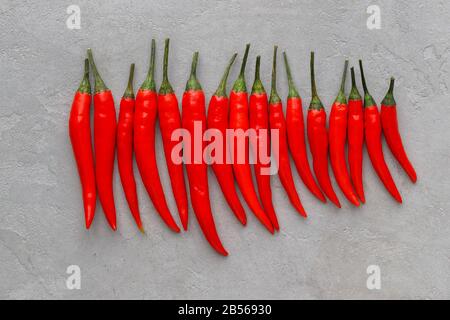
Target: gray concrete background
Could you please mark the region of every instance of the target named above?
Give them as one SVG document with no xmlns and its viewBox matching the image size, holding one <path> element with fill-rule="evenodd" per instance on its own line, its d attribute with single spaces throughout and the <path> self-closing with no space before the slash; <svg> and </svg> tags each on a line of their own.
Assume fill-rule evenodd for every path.
<svg viewBox="0 0 450 320">
<path fill-rule="evenodd" d="M 448 40 L 450 6 L 447 1 L 352 1 L 338 4 L 332 1 L 315 1 L 302 4 L 298 1 L 125 1 L 23 1 L 1 0 L 0 5 L 0 108 L 0 298 L 61 298 L 65 299 L 142 298 L 274 298 L 300 299 L 333 298 L 450 298 L 449 157 L 450 46 Z M 396 95 L 401 132 L 410 157 L 418 172 L 418 183 L 413 186 L 385 146 L 387 162 L 404 199 L 404 205 L 397 205 L 382 187 L 365 152 L 364 177 L 367 204 L 358 209 L 352 208 L 337 190 L 344 207 L 340 210 L 320 203 L 308 193 L 296 173 L 295 182 L 310 218 L 303 222 L 290 206 L 276 176 L 272 180 L 275 204 L 281 225 L 281 233 L 271 237 L 248 211 L 248 227 L 242 228 L 231 214 L 211 173 L 210 191 L 218 229 L 231 256 L 223 258 L 213 252 L 203 238 L 192 212 L 188 232 L 176 236 L 166 228 L 156 214 L 139 178 L 138 183 L 140 206 L 147 235 L 140 235 L 127 208 L 116 169 L 114 186 L 119 230 L 114 234 L 108 227 L 99 203 L 91 231 L 85 231 L 79 181 L 68 135 L 68 115 L 73 96 L 82 75 L 82 63 L 87 47 L 93 48 L 98 66 L 117 103 L 125 88 L 129 64 L 136 62 L 136 87 L 143 81 L 148 64 L 149 45 L 152 37 L 156 38 L 158 59 L 157 80 L 161 80 L 161 63 L 164 37 L 171 37 L 170 79 L 180 99 L 188 75 L 192 51 L 200 50 L 199 78 L 208 97 L 215 89 L 225 64 L 233 52 L 238 52 L 241 59 L 245 43 L 252 43 L 247 71 L 248 87 L 252 83 L 255 55 L 262 54 L 262 81 L 269 88 L 272 47 L 275 43 L 288 52 L 297 85 L 305 103 L 309 103 L 309 51 L 315 50 L 319 94 L 328 110 L 336 94 L 345 56 L 354 65 L 361 56 L 364 60 L 370 90 L 378 102 L 384 97 L 390 75 L 396 76 Z M 370 291 L 366 287 L 366 269 L 371 263 L 381 267 L 381 290 Z M 66 268 L 73 263 L 81 267 L 81 290 L 67 290 L 66 285 Z M 81 30 L 68 30 L 66 8 L 73 3 L 81 8 Z M 375 3 L 381 8 L 381 30 L 368 30 L 366 8 Z M 172 212 L 176 212 L 163 156 L 161 151 L 158 156 L 160 172 Z M 284 67 L 279 64 L 279 92 L 284 100 L 287 93 Z M 237 74 L 236 66 L 232 71 L 229 87 Z M 162 150 L 159 134 L 156 147 Z"/>
</svg>

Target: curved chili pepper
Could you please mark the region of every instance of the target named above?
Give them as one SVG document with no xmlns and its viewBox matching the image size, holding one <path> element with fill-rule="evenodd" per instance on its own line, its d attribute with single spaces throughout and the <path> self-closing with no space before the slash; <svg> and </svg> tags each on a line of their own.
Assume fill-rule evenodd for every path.
<svg viewBox="0 0 450 320">
<path fill-rule="evenodd" d="M 250 128 L 256 130 L 256 135 L 255 139 L 250 139 L 250 142 L 255 160 L 254 171 L 258 188 L 260 199 L 265 210 L 272 224 L 277 232 L 279 229 L 279 225 L 276 213 L 273 206 L 272 197 L 272 193 L 270 183 L 270 175 L 266 174 L 262 174 L 262 170 L 270 171 L 270 163 L 263 163 L 261 160 L 259 146 L 265 143 L 267 156 L 270 156 L 269 122 L 268 113 L 268 98 L 265 90 L 260 78 L 260 56 L 257 56 L 255 72 L 255 77 L 249 101 L 249 120 Z M 266 130 L 266 135 L 262 134 L 260 130 Z"/>
<path fill-rule="evenodd" d="M 158 110 L 160 130 L 163 142 L 165 156 L 173 193 L 183 228 L 187 231 L 188 225 L 188 203 L 183 170 L 183 165 L 174 163 L 171 158 L 171 153 L 174 146 L 179 143 L 170 139 L 174 130 L 181 128 L 181 118 L 178 106 L 178 101 L 173 89 L 168 79 L 168 65 L 169 43 L 169 39 L 165 39 L 165 43 L 163 73 L 163 81 L 162 81 L 158 96 Z"/>
<path fill-rule="evenodd" d="M 217 90 L 211 98 L 209 104 L 207 118 L 207 127 L 210 129 L 217 129 L 225 140 L 226 134 L 226 129 L 228 128 L 229 102 L 226 91 L 226 85 L 230 69 L 233 64 L 237 54 L 234 54 L 231 59 L 223 75 Z M 225 157 L 229 151 L 226 139 L 223 144 L 223 153 L 224 161 L 221 163 L 213 163 L 212 168 L 227 202 L 238 220 L 244 225 L 246 225 L 247 220 L 244 208 L 243 208 L 236 191 L 234 182 L 234 178 L 231 164 L 225 162 Z"/>
<path fill-rule="evenodd" d="M 194 146 L 196 138 L 194 134 L 196 125 L 200 124 L 201 128 L 201 138 L 206 129 L 206 121 L 205 96 L 201 86 L 196 76 L 196 71 L 198 59 L 198 52 L 194 52 L 191 71 L 182 100 L 182 127 L 190 132 L 191 141 L 190 146 L 191 154 L 191 158 L 187 160 L 186 168 L 188 177 L 190 196 L 195 215 L 206 238 L 212 247 L 221 255 L 227 256 L 228 253 L 222 244 L 216 229 L 214 219 L 211 210 L 209 194 L 207 170 L 207 166 L 203 158 L 203 151 L 205 144 L 202 138 L 201 160 L 197 164 Z"/>
<path fill-rule="evenodd" d="M 113 191 L 113 178 L 115 154 L 116 134 L 116 113 L 112 94 L 105 84 L 97 70 L 93 57 L 91 49 L 88 49 L 88 55 L 93 71 L 95 80 L 94 95 L 94 137 L 96 182 L 98 190 L 98 193 L 103 210 L 109 224 L 113 230 L 116 230 L 116 214 Z"/>
<path fill-rule="evenodd" d="M 155 126 L 157 114 L 157 98 L 156 87 L 154 79 L 155 49 L 155 41 L 153 38 L 152 42 L 150 64 L 146 79 L 137 92 L 134 125 L 134 145 L 136 160 L 141 177 L 145 187 L 151 199 L 153 204 L 161 217 L 168 227 L 175 232 L 181 231 L 176 224 L 168 208 L 161 182 L 158 170 L 155 153 Z"/>
<path fill-rule="evenodd" d="M 352 88 L 349 96 L 348 105 L 348 157 L 351 179 L 356 192 L 361 202 L 365 203 L 362 175 L 363 153 L 362 153 L 364 141 L 364 121 L 363 104 L 362 99 L 356 86 L 354 69 L 352 66 L 351 70 Z"/>
<path fill-rule="evenodd" d="M 347 101 L 345 95 L 345 83 L 348 65 L 348 61 L 346 59 L 339 92 L 332 106 L 330 114 L 329 123 L 330 158 L 333 171 L 337 182 L 342 191 L 349 201 L 355 206 L 359 206 L 359 202 L 356 194 L 353 189 L 347 167 L 345 156 L 345 147 L 347 135 L 347 120 L 348 112 Z"/>
<path fill-rule="evenodd" d="M 133 170 L 133 136 L 134 116 L 135 100 L 133 86 L 133 80 L 135 64 L 131 64 L 128 84 L 120 103 L 119 119 L 117 129 L 117 154 L 119 173 L 126 198 L 131 212 L 140 231 L 144 233 L 144 231 L 140 216 L 136 186 Z"/>
<path fill-rule="evenodd" d="M 288 145 L 296 167 L 298 172 L 304 183 L 311 193 L 324 203 L 326 203 L 326 199 L 316 182 L 311 171 L 306 150 L 305 136 L 305 132 L 301 98 L 294 84 L 291 73 L 286 54 L 284 51 L 283 53 L 286 71 L 288 80 L 289 92 L 287 100 L 286 115 L 286 124 Z"/>
<path fill-rule="evenodd" d="M 311 76 L 311 84 L 312 96 L 307 118 L 307 129 L 308 139 L 313 160 L 313 168 L 318 182 L 326 196 L 339 208 L 341 207 L 339 200 L 333 189 L 330 179 L 328 169 L 328 136 L 326 126 L 326 114 L 322 104 L 317 94 L 314 70 L 314 52 L 311 52 L 310 68 Z"/>
<path fill-rule="evenodd" d="M 259 202 L 253 183 L 251 171 L 248 161 L 239 164 L 237 160 L 238 149 L 245 152 L 245 159 L 248 159 L 248 138 L 245 136 L 245 145 L 237 145 L 235 137 L 233 137 L 234 141 L 234 147 L 231 151 L 233 160 L 233 170 L 239 187 L 243 196 L 251 210 L 264 226 L 273 234 L 274 232 L 274 228 L 264 210 Z M 249 128 L 248 97 L 245 79 L 245 68 L 249 50 L 251 44 L 247 44 L 239 75 L 233 86 L 230 96 L 230 128 L 236 131 L 239 129 L 245 131 Z"/>
<path fill-rule="evenodd" d="M 292 205 L 303 217 L 306 217 L 307 215 L 302 205 L 294 184 L 290 163 L 288 147 L 287 141 L 286 122 L 284 117 L 281 99 L 277 93 L 276 84 L 276 70 L 277 46 L 274 46 L 271 91 L 269 102 L 269 121 L 271 130 L 278 129 L 279 135 L 279 142 L 278 151 L 276 147 L 273 153 L 278 164 L 278 175 Z"/>
<path fill-rule="evenodd" d="M 397 118 L 396 103 L 393 95 L 394 83 L 395 79 L 391 77 L 389 89 L 381 104 L 381 124 L 388 145 L 392 153 L 408 175 L 410 179 L 414 184 L 417 180 L 417 176 L 414 168 L 409 160 L 405 151 L 399 131 Z"/>
<path fill-rule="evenodd" d="M 388 168 L 384 158 L 381 140 L 381 135 L 382 131 L 380 117 L 377 106 L 373 98 L 368 91 L 366 84 L 361 60 L 359 60 L 359 64 L 364 92 L 364 102 L 365 134 L 366 145 L 373 167 L 386 188 L 393 198 L 400 203 L 402 203 L 402 199 Z"/>
<path fill-rule="evenodd" d="M 91 88 L 89 80 L 89 61 L 85 58 L 84 75 L 80 85 L 75 94 L 70 113 L 69 122 L 69 133 L 82 187 L 82 193 L 84 206 L 85 224 L 88 230 L 94 218 L 96 205 L 96 189 L 94 163 L 92 149 L 90 125 Z"/>
</svg>

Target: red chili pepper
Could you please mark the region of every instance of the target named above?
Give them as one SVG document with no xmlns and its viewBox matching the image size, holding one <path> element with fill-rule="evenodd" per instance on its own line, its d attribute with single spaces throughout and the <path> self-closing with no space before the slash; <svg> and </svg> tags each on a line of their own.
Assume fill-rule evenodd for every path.
<svg viewBox="0 0 450 320">
<path fill-rule="evenodd" d="M 117 154 L 119 173 L 126 198 L 131 212 L 140 231 L 144 232 L 140 216 L 136 186 L 133 170 L 133 135 L 134 117 L 135 99 L 133 87 L 133 80 L 135 64 L 131 64 L 128 84 L 120 103 L 119 119 L 117 129 Z"/>
<path fill-rule="evenodd" d="M 355 206 L 359 206 L 359 202 L 356 194 L 353 189 L 347 167 L 345 156 L 345 147 L 347 135 L 347 122 L 348 112 L 347 101 L 345 95 L 345 82 L 348 65 L 348 61 L 346 59 L 340 89 L 338 95 L 333 104 L 331 109 L 329 121 L 330 158 L 333 171 L 337 182 L 342 191 L 349 201 Z"/>
<path fill-rule="evenodd" d="M 202 88 L 196 77 L 196 71 L 198 59 L 198 52 L 194 52 L 191 71 L 182 100 L 182 125 L 190 134 L 191 139 L 190 144 L 191 156 L 186 165 L 191 199 L 193 209 L 202 230 L 206 238 L 212 247 L 220 254 L 225 256 L 229 255 L 223 246 L 217 232 L 210 204 L 207 170 L 207 166 L 203 158 L 203 151 L 205 144 L 202 138 L 202 145 L 199 164 L 197 162 L 198 154 L 195 154 L 195 127 L 200 124 L 201 128 L 201 132 L 196 132 L 202 136 L 206 129 L 206 121 L 205 98 Z"/>
<path fill-rule="evenodd" d="M 272 197 L 272 193 L 270 183 L 270 174 L 262 174 L 262 170 L 268 172 L 271 166 L 270 162 L 266 163 L 263 162 L 260 156 L 260 152 L 264 152 L 258 149 L 260 145 L 265 144 L 265 153 L 270 157 L 269 121 L 268 114 L 268 98 L 265 90 L 260 78 L 260 56 L 257 55 L 255 73 L 255 77 L 249 101 L 249 118 L 250 128 L 256 130 L 256 138 L 250 140 L 255 161 L 254 170 L 260 198 L 264 208 L 275 230 L 279 230 L 279 225 L 276 213 L 273 206 Z M 266 134 L 262 133 L 261 130 L 265 130 Z"/>
<path fill-rule="evenodd" d="M 318 182 L 326 196 L 338 207 L 341 207 L 340 203 L 333 189 L 330 179 L 328 169 L 328 136 L 326 126 L 326 114 L 322 104 L 317 94 L 314 71 L 314 52 L 311 52 L 310 68 L 311 76 L 311 81 L 312 97 L 308 112 L 307 123 L 307 129 L 308 139 L 313 159 L 313 168 Z"/>
<path fill-rule="evenodd" d="M 364 121 L 363 104 L 362 99 L 356 86 L 354 69 L 352 66 L 351 70 L 352 88 L 349 96 L 348 107 L 348 159 L 351 178 L 357 194 L 361 202 L 365 203 L 362 175 L 363 153 L 362 153 L 364 141 Z"/>
<path fill-rule="evenodd" d="M 241 204 L 235 188 L 233 172 L 231 164 L 227 163 L 225 158 L 229 151 L 228 146 L 225 139 L 226 135 L 226 129 L 228 128 L 229 102 L 226 91 L 226 85 L 230 69 L 237 55 L 238 54 L 234 54 L 231 59 L 224 73 L 220 83 L 215 93 L 211 98 L 208 109 L 207 120 L 207 124 L 208 128 L 218 130 L 223 138 L 223 149 L 222 153 L 224 158 L 222 163 L 213 163 L 212 168 L 227 202 L 238 220 L 245 226 L 247 221 L 245 211 Z"/>
<path fill-rule="evenodd" d="M 364 92 L 364 101 L 365 133 L 365 138 L 368 151 L 373 167 L 386 188 L 395 200 L 401 203 L 402 199 L 388 168 L 384 158 L 381 140 L 381 133 L 382 131 L 380 117 L 377 106 L 373 98 L 369 93 L 366 84 L 361 60 L 359 60 L 359 64 Z"/>
<path fill-rule="evenodd" d="M 183 170 L 183 165 L 174 163 L 171 158 L 171 153 L 173 148 L 178 142 L 171 139 L 172 133 L 181 127 L 181 117 L 178 105 L 178 101 L 173 89 L 168 79 L 168 65 L 169 43 L 169 39 L 165 39 L 165 45 L 163 71 L 163 81 L 162 81 L 158 96 L 158 105 L 159 123 L 164 147 L 164 151 L 172 188 L 178 211 L 184 230 L 187 230 L 188 226 L 188 203 Z"/>
<path fill-rule="evenodd" d="M 287 100 L 286 115 L 287 141 L 288 139 L 289 148 L 298 172 L 304 183 L 313 195 L 314 195 L 320 200 L 325 203 L 326 199 L 316 182 L 311 171 L 306 150 L 305 136 L 305 132 L 301 98 L 295 87 L 291 74 L 290 68 L 287 59 L 286 52 L 283 53 L 287 76 L 288 80 L 289 92 Z"/>
<path fill-rule="evenodd" d="M 96 189 L 94 163 L 92 149 L 90 125 L 91 88 L 89 80 L 89 61 L 85 58 L 84 75 L 80 85 L 75 94 L 71 109 L 69 120 L 69 133 L 81 183 L 84 207 L 85 221 L 86 227 L 88 230 L 94 218 L 96 205 Z"/>
<path fill-rule="evenodd" d="M 408 158 L 403 145 L 398 126 L 396 103 L 393 96 L 394 82 L 394 78 L 391 78 L 389 89 L 381 104 L 381 121 L 382 127 L 388 146 L 393 154 L 410 178 L 414 184 L 417 180 L 417 176 L 414 168 Z"/>
<path fill-rule="evenodd" d="M 274 155 L 278 165 L 278 173 L 282 184 L 286 192 L 293 207 L 305 218 L 307 215 L 302 205 L 294 184 L 290 163 L 288 147 L 287 141 L 286 122 L 284 117 L 281 99 L 277 93 L 276 84 L 276 70 L 277 46 L 274 46 L 273 63 L 271 88 L 271 92 L 269 100 L 269 121 L 271 130 L 278 129 L 279 135 L 279 144 L 278 149 L 274 147 Z"/>
<path fill-rule="evenodd" d="M 156 87 L 154 79 L 155 49 L 155 40 L 152 40 L 151 55 L 150 64 L 146 80 L 143 83 L 137 93 L 134 126 L 134 145 L 136 160 L 141 177 L 145 187 L 156 209 L 163 220 L 172 231 L 176 232 L 181 231 L 176 224 L 168 208 L 161 182 L 158 170 L 155 153 L 155 126 L 157 114 L 157 98 Z"/>
<path fill-rule="evenodd" d="M 94 95 L 94 137 L 96 182 L 100 200 L 105 215 L 109 224 L 113 230 L 116 230 L 116 214 L 113 191 L 113 179 L 115 152 L 116 134 L 116 113 L 112 94 L 103 81 L 97 70 L 93 57 L 91 49 L 88 49 L 88 55 L 93 71 L 95 80 Z"/>
<path fill-rule="evenodd" d="M 248 138 L 245 137 L 244 145 L 238 145 L 236 141 L 240 141 L 233 136 L 234 141 L 233 142 L 234 147 L 231 151 L 233 160 L 233 170 L 240 189 L 243 196 L 250 208 L 263 225 L 272 233 L 274 232 L 274 228 L 264 210 L 259 202 L 253 183 L 251 171 L 248 159 Z M 233 86 L 230 96 L 230 128 L 236 131 L 239 129 L 245 132 L 249 127 L 248 95 L 245 80 L 245 68 L 249 50 L 250 44 L 247 44 L 239 75 Z M 244 163 L 238 163 L 237 158 L 238 150 L 245 152 L 245 159 Z"/>
</svg>

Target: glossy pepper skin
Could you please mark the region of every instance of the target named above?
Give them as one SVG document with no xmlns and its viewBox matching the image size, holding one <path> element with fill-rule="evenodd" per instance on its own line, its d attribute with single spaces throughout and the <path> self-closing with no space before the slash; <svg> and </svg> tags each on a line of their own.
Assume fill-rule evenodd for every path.
<svg viewBox="0 0 450 320">
<path fill-rule="evenodd" d="M 332 106 L 329 119 L 329 133 L 330 155 L 331 164 L 337 183 L 348 200 L 355 206 L 359 206 L 358 198 L 353 188 L 347 166 L 345 156 L 345 148 L 347 137 L 347 126 L 348 110 L 347 101 L 345 95 L 345 82 L 348 65 L 348 61 L 346 59 L 339 93 Z"/>
<path fill-rule="evenodd" d="M 325 203 L 326 199 L 316 182 L 311 171 L 306 149 L 305 136 L 305 129 L 301 98 L 294 84 L 285 51 L 283 54 L 288 81 L 289 90 L 286 109 L 286 124 L 288 145 L 297 170 L 303 182 L 312 194 Z"/>
<path fill-rule="evenodd" d="M 133 78 L 135 65 L 131 64 L 128 84 L 120 102 L 120 106 L 119 119 L 117 129 L 117 155 L 119 172 L 123 188 L 129 208 L 136 223 L 140 231 L 144 232 L 143 226 L 140 216 L 136 186 L 133 169 L 133 138 L 134 118 L 135 100 L 133 86 Z"/>
<path fill-rule="evenodd" d="M 364 92 L 364 107 L 365 139 L 367 148 L 373 167 L 386 188 L 393 198 L 401 204 L 402 199 L 388 168 L 384 158 L 382 147 L 381 138 L 382 128 L 378 108 L 374 100 L 368 91 L 365 79 L 361 60 L 359 60 L 359 64 Z"/>
<path fill-rule="evenodd" d="M 413 166 L 408 158 L 400 135 L 398 126 L 396 102 L 393 95 L 394 83 L 395 79 L 391 77 L 389 89 L 381 104 L 381 121 L 383 132 L 389 147 L 392 153 L 408 175 L 410 179 L 414 184 L 417 180 L 417 175 Z"/>
<path fill-rule="evenodd" d="M 178 142 L 171 139 L 172 133 L 176 130 L 181 128 L 181 117 L 178 105 L 178 101 L 173 89 L 168 79 L 168 65 L 169 43 L 169 39 L 165 39 L 164 61 L 163 66 L 163 79 L 158 96 L 158 106 L 159 124 L 163 141 L 164 151 L 172 188 L 178 211 L 183 228 L 187 231 L 188 225 L 188 203 L 184 177 L 183 166 L 181 163 L 177 164 L 172 161 L 171 154 L 173 148 Z"/>
<path fill-rule="evenodd" d="M 286 122 L 284 117 L 281 99 L 277 93 L 276 84 L 276 68 L 277 46 L 274 46 L 271 91 L 269 102 L 269 122 L 271 130 L 277 129 L 279 133 L 279 144 L 278 148 L 274 148 L 274 157 L 278 164 L 278 175 L 291 203 L 298 213 L 304 217 L 308 216 L 307 215 L 303 207 L 297 192 L 295 186 L 290 165 L 289 153 L 287 141 L 287 135 Z"/>
<path fill-rule="evenodd" d="M 270 183 L 270 177 L 267 173 L 270 170 L 271 162 L 266 163 L 261 159 L 260 154 L 261 153 L 270 157 L 270 141 L 269 130 L 268 103 L 268 98 L 264 87 L 260 79 L 260 56 L 257 55 L 255 71 L 255 77 L 249 101 L 249 120 L 250 128 L 256 130 L 256 139 L 250 139 L 250 143 L 252 148 L 253 154 L 255 160 L 254 169 L 260 199 L 265 210 L 272 224 L 277 232 L 279 229 L 279 224 L 272 200 L 272 193 Z M 265 149 L 259 150 L 259 146 L 265 144 Z M 262 134 L 265 129 L 266 135 Z M 266 174 L 262 174 L 265 170 Z"/>
<path fill-rule="evenodd" d="M 328 166 L 328 136 L 326 126 L 326 114 L 322 104 L 317 94 L 314 71 L 314 52 L 311 52 L 310 68 L 311 74 L 311 79 L 312 97 L 308 112 L 307 121 L 307 129 L 308 139 L 313 159 L 313 168 L 318 182 L 326 196 L 339 208 L 341 207 L 339 200 L 333 189 L 329 175 Z"/>
<path fill-rule="evenodd" d="M 208 129 L 213 129 L 218 130 L 223 138 L 223 145 L 222 154 L 224 158 L 222 163 L 213 163 L 212 168 L 227 202 L 237 219 L 244 225 L 246 225 L 247 220 L 245 211 L 241 203 L 236 191 L 233 173 L 232 169 L 232 165 L 226 162 L 226 157 L 229 152 L 229 147 L 225 138 L 226 136 L 226 130 L 228 127 L 229 105 L 229 100 L 226 91 L 226 85 L 230 69 L 234 62 L 237 54 L 234 54 L 228 64 L 217 89 L 211 98 L 209 104 L 207 118 L 207 125 Z"/>
<path fill-rule="evenodd" d="M 234 147 L 231 151 L 233 160 L 233 169 L 237 183 L 245 200 L 252 211 L 269 232 L 274 233 L 274 228 L 264 210 L 259 202 L 253 183 L 251 171 L 248 159 L 248 138 L 245 136 L 244 145 L 238 145 L 238 139 L 234 139 L 233 143 Z M 248 95 L 245 80 L 245 68 L 250 46 L 251 45 L 247 44 L 239 75 L 233 86 L 230 96 L 230 128 L 234 130 L 243 130 L 244 132 L 249 129 L 249 118 Z M 243 152 L 245 153 L 245 159 L 244 163 L 239 163 L 238 154 Z"/>
<path fill-rule="evenodd" d="M 94 218 L 96 205 L 96 188 L 94 164 L 92 149 L 90 122 L 91 88 L 89 80 L 89 61 L 85 58 L 84 75 L 80 85 L 75 94 L 70 113 L 69 122 L 69 133 L 82 187 L 82 193 L 84 208 L 85 224 L 88 230 Z"/>
<path fill-rule="evenodd" d="M 113 97 L 111 92 L 106 86 L 97 70 L 93 57 L 91 49 L 88 49 L 88 55 L 95 79 L 94 96 L 94 137 L 95 159 L 95 165 L 96 181 L 98 193 L 103 210 L 107 220 L 110 226 L 113 230 L 117 230 L 116 221 L 116 213 L 113 190 L 113 178 L 115 154 L 117 121 Z"/>
<path fill-rule="evenodd" d="M 188 177 L 190 196 L 193 209 L 204 235 L 212 247 L 220 254 L 224 256 L 228 256 L 228 253 L 222 244 L 217 232 L 210 204 L 207 170 L 207 165 L 203 158 L 203 152 L 205 145 L 202 139 L 201 154 L 195 155 L 195 129 L 196 125 L 200 125 L 202 138 L 206 129 L 206 119 L 205 96 L 201 86 L 196 76 L 196 71 L 198 60 L 198 52 L 194 52 L 190 77 L 186 85 L 186 89 L 183 95 L 182 102 L 182 126 L 190 133 L 191 141 L 190 145 L 191 155 L 187 162 L 186 167 Z"/>
<path fill-rule="evenodd" d="M 365 199 L 362 174 L 363 158 L 364 130 L 364 116 L 362 99 L 356 86 L 354 69 L 352 66 L 351 71 L 352 87 L 348 101 L 348 159 L 351 179 L 356 192 L 361 202 L 365 204 Z"/>
<path fill-rule="evenodd" d="M 154 79 L 155 49 L 155 40 L 152 41 L 150 65 L 146 79 L 138 91 L 136 97 L 136 102 L 134 128 L 134 146 L 137 165 L 143 182 L 155 208 L 163 220 L 170 229 L 175 232 L 180 231 L 171 214 L 167 205 L 158 170 L 155 153 L 155 128 L 157 113 L 157 98 L 156 87 Z"/>
</svg>

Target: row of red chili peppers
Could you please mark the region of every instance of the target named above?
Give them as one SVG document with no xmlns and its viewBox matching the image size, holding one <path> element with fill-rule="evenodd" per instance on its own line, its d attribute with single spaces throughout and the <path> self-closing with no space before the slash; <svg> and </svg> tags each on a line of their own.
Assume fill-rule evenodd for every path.
<svg viewBox="0 0 450 320">
<path fill-rule="evenodd" d="M 259 197 L 254 186 L 250 163 L 214 163 L 212 167 L 226 200 L 238 220 L 245 226 L 246 214 L 235 188 L 235 180 L 249 208 L 266 228 L 272 233 L 280 228 L 272 201 L 270 176 L 260 173 L 271 166 L 259 157 L 258 146 L 265 146 L 265 151 L 270 153 L 270 141 L 266 139 L 260 144 L 257 139 L 263 139 L 262 130 L 278 129 L 279 147 L 274 150 L 273 157 L 278 165 L 278 175 L 292 205 L 303 217 L 307 216 L 296 190 L 290 165 L 289 152 L 293 158 L 297 171 L 310 192 L 323 202 L 328 198 L 338 207 L 342 207 L 333 189 L 328 170 L 328 156 L 338 185 L 348 200 L 355 206 L 365 202 L 362 174 L 363 145 L 365 141 L 373 167 L 388 191 L 398 202 L 402 200 L 384 159 L 381 138 L 382 131 L 390 149 L 413 182 L 417 179 L 414 169 L 407 157 L 399 134 L 395 101 L 393 95 L 394 81 L 391 77 L 389 89 L 381 105 L 381 114 L 367 87 L 361 60 L 359 62 L 364 93 L 364 104 L 356 86 L 354 69 L 351 68 L 352 87 L 348 102 L 344 91 L 348 62 L 345 63 L 339 92 L 331 108 L 328 131 L 326 124 L 326 113 L 317 93 L 314 69 L 314 55 L 312 51 L 310 64 L 312 97 L 307 116 L 307 136 L 313 161 L 313 169 L 317 183 L 310 168 L 306 148 L 302 101 L 293 81 L 286 54 L 283 53 L 289 88 L 285 117 L 283 111 L 282 101 L 277 92 L 276 77 L 277 45 L 274 49 L 271 89 L 269 99 L 260 78 L 260 55 L 256 59 L 255 78 L 249 98 L 245 80 L 245 70 L 250 44 L 246 48 L 239 74 L 228 100 L 226 86 L 229 72 L 238 54 L 233 55 L 226 68 L 216 92 L 211 96 L 207 115 L 204 92 L 196 76 L 198 52 L 194 52 L 191 71 L 182 100 L 182 113 L 180 114 L 177 98 L 168 79 L 169 38 L 165 42 L 162 84 L 157 94 L 154 77 L 155 65 L 155 41 L 152 40 L 149 71 L 135 98 L 133 87 L 134 63 L 130 68 L 128 84 L 120 103 L 119 119 L 117 124 L 113 96 L 98 72 L 90 48 L 85 63 L 84 76 L 73 101 L 69 122 L 70 136 L 82 185 L 86 227 L 90 227 L 94 217 L 97 191 L 105 215 L 112 229 L 116 230 L 116 216 L 113 192 L 113 171 L 116 145 L 120 178 L 129 207 L 139 229 L 143 231 L 133 170 L 133 150 L 143 183 L 156 209 L 169 228 L 176 232 L 180 231 L 169 210 L 160 179 L 155 154 L 155 125 L 158 118 L 171 185 L 182 225 L 185 231 L 188 225 L 188 203 L 183 166 L 172 161 L 171 154 L 177 142 L 170 139 L 175 129 L 184 128 L 193 136 L 195 121 L 202 124 L 202 135 L 206 128 L 215 128 L 225 137 L 227 129 L 253 129 L 257 131 L 256 141 L 245 141 L 246 159 L 251 151 L 256 160 L 254 169 Z M 192 159 L 185 164 L 192 207 L 203 232 L 212 247 L 220 254 L 227 255 L 216 230 L 210 204 L 206 162 L 194 160 L 195 155 L 191 154 Z M 90 120 L 91 89 L 89 79 L 89 60 L 94 74 L 94 153 L 92 152 Z M 237 154 L 238 141 L 234 141 L 232 153 Z M 347 139 L 349 171 L 345 154 Z M 226 143 L 222 154 L 230 152 Z M 195 142 L 191 138 L 191 151 Z"/>
</svg>

